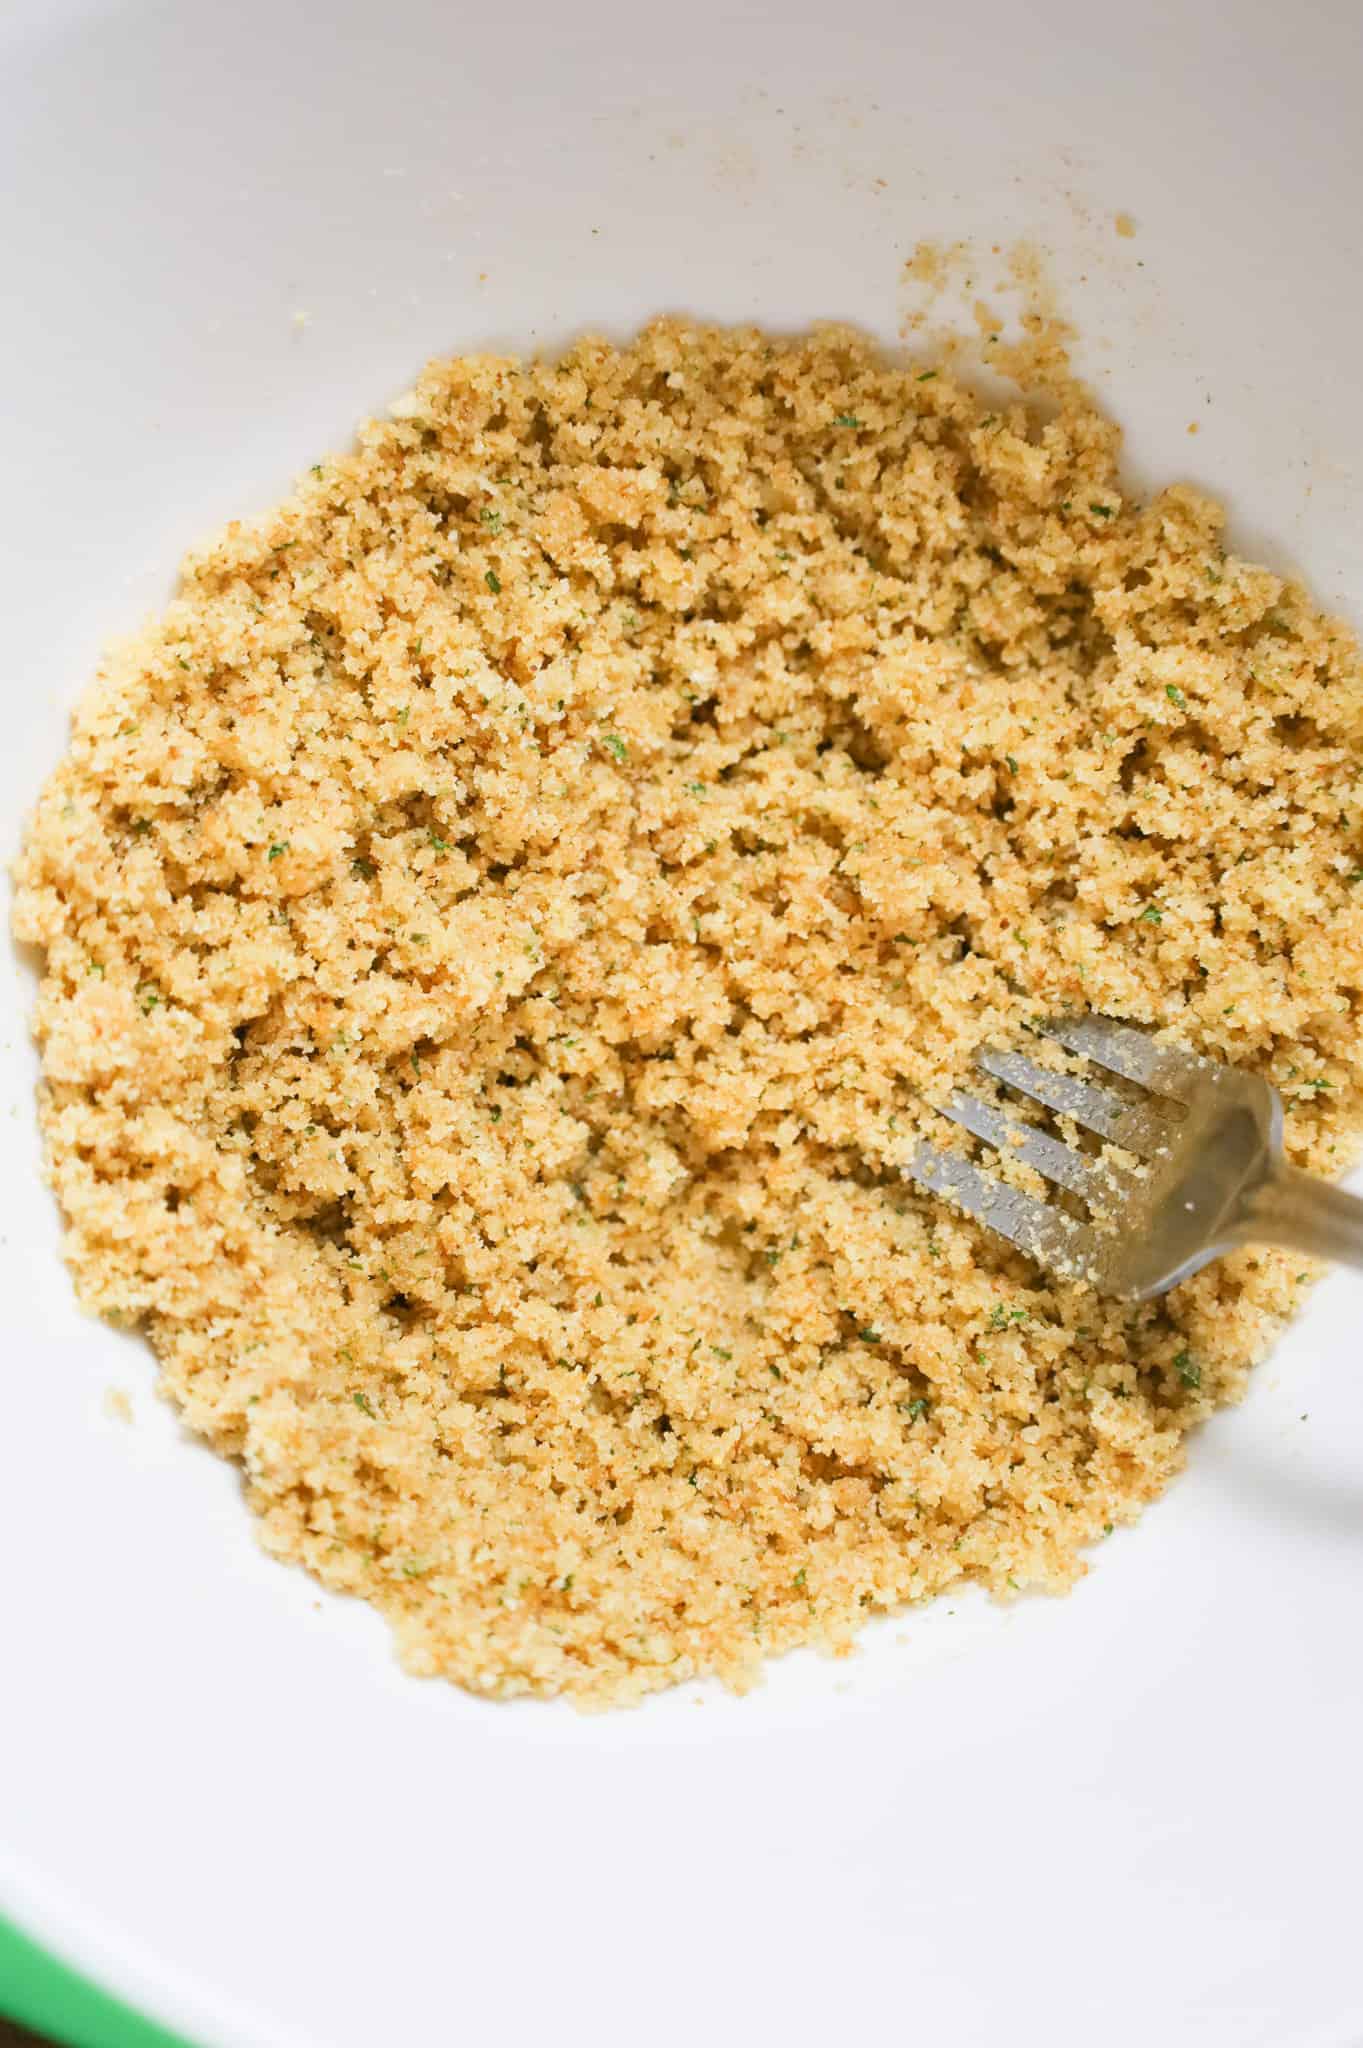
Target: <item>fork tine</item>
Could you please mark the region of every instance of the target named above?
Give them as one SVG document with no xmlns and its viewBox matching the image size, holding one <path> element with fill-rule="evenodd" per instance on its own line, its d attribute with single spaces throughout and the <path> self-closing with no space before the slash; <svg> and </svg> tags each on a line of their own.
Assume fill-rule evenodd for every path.
<svg viewBox="0 0 1363 2048">
<path fill-rule="evenodd" d="M 1179 1100 L 1207 1076 L 1214 1063 L 1182 1048 L 1156 1041 L 1146 1031 L 1100 1016 L 1050 1020 L 1044 1028 L 1046 1033 L 1071 1052 L 1087 1058 L 1130 1081 Z"/>
<path fill-rule="evenodd" d="M 958 1089 L 942 1107 L 942 1114 L 999 1150 L 1004 1158 L 1016 1159 L 1034 1168 L 1047 1179 L 1091 1200 L 1095 1193 L 1094 1178 L 1087 1160 L 1063 1142 L 1016 1119 L 1011 1118 Z"/>
<path fill-rule="evenodd" d="M 1171 1136 L 1170 1126 L 1154 1112 L 1129 1106 L 1109 1092 L 1077 1078 L 1048 1070 L 1023 1054 L 987 1048 L 976 1054 L 976 1064 L 987 1074 L 1139 1156 L 1150 1157 L 1165 1148 Z"/>
<path fill-rule="evenodd" d="M 1064 1277 L 1081 1278 L 1088 1274 L 1094 1246 L 1094 1232 L 1056 1208 L 998 1182 L 965 1159 L 943 1152 L 922 1140 L 901 1172 L 926 1190 L 949 1199 L 988 1228 L 1014 1243 L 1019 1249 Z"/>
</svg>

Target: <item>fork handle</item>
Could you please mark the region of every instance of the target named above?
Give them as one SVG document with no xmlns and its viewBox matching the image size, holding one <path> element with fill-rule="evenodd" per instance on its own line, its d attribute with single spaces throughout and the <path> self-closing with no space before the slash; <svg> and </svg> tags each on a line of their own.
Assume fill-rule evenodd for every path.
<svg viewBox="0 0 1363 2048">
<path fill-rule="evenodd" d="M 1305 1253 L 1326 1261 L 1363 1269 L 1363 1200 L 1282 1160 L 1246 1197 L 1239 1221 L 1242 1240 L 1264 1242 Z"/>
</svg>

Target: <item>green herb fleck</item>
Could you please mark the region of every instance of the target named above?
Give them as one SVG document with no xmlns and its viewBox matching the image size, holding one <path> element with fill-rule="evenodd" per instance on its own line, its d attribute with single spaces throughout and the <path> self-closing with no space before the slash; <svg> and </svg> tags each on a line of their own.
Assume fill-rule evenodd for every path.
<svg viewBox="0 0 1363 2048">
<path fill-rule="evenodd" d="M 271 863 L 289 850 L 290 842 L 274 842 L 269 846 L 267 858 Z"/>
<path fill-rule="evenodd" d="M 1089 509 L 1092 514 L 1105 518 L 1112 517 L 1114 508 L 1097 503 L 1091 503 Z"/>
<path fill-rule="evenodd" d="M 617 762 L 624 762 L 628 757 L 628 746 L 620 736 L 613 734 L 604 736 L 603 743 L 613 756 Z"/>
<path fill-rule="evenodd" d="M 1190 1389 L 1198 1389 L 1201 1384 L 1201 1367 L 1192 1361 L 1191 1353 L 1185 1349 L 1177 1354 L 1173 1360 L 1173 1366 L 1184 1386 Z"/>
<path fill-rule="evenodd" d="M 490 507 L 483 507 L 480 511 L 480 519 L 482 523 L 494 535 L 500 532 L 503 524 L 503 515 L 500 510 Z"/>
<path fill-rule="evenodd" d="M 931 380 L 937 377 L 939 373 L 936 369 L 932 369 L 918 375 L 917 381 L 921 382 Z"/>
<path fill-rule="evenodd" d="M 495 595 L 501 594 L 502 585 L 496 570 L 490 569 L 485 574 L 484 580 L 489 590 Z"/>
<path fill-rule="evenodd" d="M 354 1405 L 372 1420 L 377 1418 L 366 1394 L 362 1392 L 353 1392 L 352 1397 Z"/>
<path fill-rule="evenodd" d="M 909 1421 L 913 1422 L 926 1413 L 929 1405 L 928 1400 L 924 1397 L 918 1397 L 908 1403 L 904 1411 Z"/>
<path fill-rule="evenodd" d="M 856 415 L 849 413 L 844 413 L 836 416 L 833 422 L 835 426 L 847 428 L 859 428 L 862 423 Z"/>
<path fill-rule="evenodd" d="M 1170 684 L 1166 686 L 1166 697 L 1176 708 L 1183 709 L 1186 705 L 1186 699 L 1184 693 L 1177 685 Z"/>
</svg>

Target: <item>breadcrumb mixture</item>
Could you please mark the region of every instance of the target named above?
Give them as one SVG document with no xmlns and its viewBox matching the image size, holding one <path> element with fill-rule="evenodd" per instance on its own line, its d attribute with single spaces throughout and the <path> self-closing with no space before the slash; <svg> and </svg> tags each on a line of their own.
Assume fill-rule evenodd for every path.
<svg viewBox="0 0 1363 2048">
<path fill-rule="evenodd" d="M 744 1685 L 767 1655 L 804 1641 L 844 1649 L 866 1617 L 974 1578 L 996 1591 L 1071 1583 L 1091 1542 L 1163 1489 L 1192 1423 L 1238 1392 L 1307 1278 L 1299 1257 L 1243 1253 L 1139 1310 L 1054 1282 L 897 1173 L 980 1042 L 1015 1035 L 1040 1012 L 1093 1006 L 1266 1073 L 1286 1094 L 1291 1156 L 1338 1172 L 1363 1119 L 1363 686 L 1355 644 L 1298 589 L 1225 553 L 1219 508 L 1186 487 L 1136 505 L 1118 483 L 1116 429 L 1071 385 L 1030 407 L 982 400 L 946 370 L 894 367 L 848 330 L 793 340 L 663 322 L 622 350 L 588 339 L 558 362 L 440 361 L 351 455 L 319 465 L 277 511 L 192 555 L 168 612 L 109 661 L 40 804 L 20 867 L 16 926 L 46 957 L 38 1013 L 46 1142 L 79 1293 L 94 1310 L 146 1330 L 186 1420 L 241 1466 L 269 1548 L 385 1611 L 406 1666 L 485 1692 L 620 1702 L 701 1672 Z"/>
</svg>

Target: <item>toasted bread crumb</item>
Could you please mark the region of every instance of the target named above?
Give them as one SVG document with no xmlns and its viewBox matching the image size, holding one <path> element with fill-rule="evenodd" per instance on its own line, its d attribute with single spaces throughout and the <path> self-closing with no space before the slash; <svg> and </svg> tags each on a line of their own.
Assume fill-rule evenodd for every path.
<svg viewBox="0 0 1363 2048">
<path fill-rule="evenodd" d="M 147 1332 L 186 1420 L 243 1467 L 268 1548 L 385 1611 L 407 1666 L 481 1691 L 617 1703 L 705 1672 L 747 1686 L 765 1657 L 803 1641 L 845 1651 L 863 1620 L 972 1578 L 995 1590 L 1070 1584 L 1089 1544 L 1164 1488 L 1194 1421 L 1234 1396 L 1295 1300 L 1293 1262 L 1262 1251 L 1222 1260 L 1165 1301 L 1131 1310 L 1052 1279 L 898 1177 L 898 1163 L 977 1049 L 1046 1010 L 1086 1006 L 1174 1029 L 1188 1045 L 1264 1072 L 1285 1090 L 1292 1157 L 1337 1172 L 1360 1125 L 1363 692 L 1355 643 L 1299 589 L 1224 552 L 1220 508 L 1183 486 L 1140 505 L 1121 488 L 1117 430 L 1071 385 L 1046 412 L 975 396 L 946 369 L 889 366 L 861 336 L 834 328 L 791 342 L 667 321 L 623 349 L 586 339 L 558 364 L 448 360 L 274 512 L 193 554 L 176 601 L 106 664 L 40 803 L 19 869 L 16 929 L 46 953 L 38 1013 L 46 1145 L 78 1290 L 92 1307 Z"/>
</svg>

